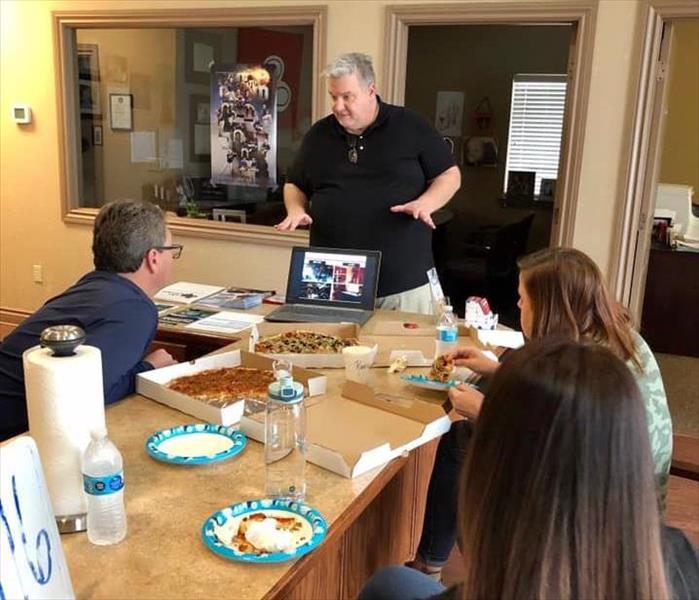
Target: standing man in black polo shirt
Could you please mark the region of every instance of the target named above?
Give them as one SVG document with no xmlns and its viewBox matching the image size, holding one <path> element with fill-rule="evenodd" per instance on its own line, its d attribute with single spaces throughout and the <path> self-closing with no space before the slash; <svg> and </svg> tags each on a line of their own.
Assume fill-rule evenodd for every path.
<svg viewBox="0 0 699 600">
<path fill-rule="evenodd" d="M 311 225 L 310 242 L 312 246 L 380 250 L 382 254 L 377 307 L 423 313 L 431 313 L 431 295 L 426 273 L 434 265 L 431 247 L 433 223 L 431 214 L 448 202 L 460 186 L 460 172 L 443 138 L 423 117 L 408 109 L 383 103 L 376 93 L 375 76 L 370 57 L 359 52 L 340 56 L 326 71 L 333 113 L 312 125 L 289 172 L 283 195 L 288 217 L 276 226 L 280 231 L 291 231 L 302 225 Z"/>
</svg>

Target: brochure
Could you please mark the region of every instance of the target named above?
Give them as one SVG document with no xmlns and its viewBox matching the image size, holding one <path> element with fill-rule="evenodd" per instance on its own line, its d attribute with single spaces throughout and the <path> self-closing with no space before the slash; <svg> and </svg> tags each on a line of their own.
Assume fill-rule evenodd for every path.
<svg viewBox="0 0 699 600">
<path fill-rule="evenodd" d="M 222 286 L 217 286 L 200 284 L 188 282 L 177 282 L 160 290 L 155 296 L 155 300 L 170 302 L 176 302 L 184 304 L 193 304 L 203 299 L 224 289 Z"/>
<path fill-rule="evenodd" d="M 264 296 L 260 293 L 242 292 L 235 292 L 228 290 L 224 290 L 201 300 L 197 304 L 208 306 L 212 306 L 223 309 L 230 308 L 247 309 L 261 304 Z"/>
<path fill-rule="evenodd" d="M 185 327 L 188 329 L 195 329 L 204 331 L 229 334 L 241 331 L 251 327 L 255 324 L 262 322 L 263 316 L 226 311 L 222 311 L 192 322 Z"/>
<path fill-rule="evenodd" d="M 217 311 L 209 309 L 201 309 L 184 307 L 177 310 L 173 311 L 160 316 L 158 321 L 162 325 L 168 325 L 172 326 L 183 325 L 188 325 L 211 316 L 216 315 Z"/>
<path fill-rule="evenodd" d="M 163 314 L 177 305 L 172 304 L 160 303 L 154 303 L 159 316 Z"/>
</svg>

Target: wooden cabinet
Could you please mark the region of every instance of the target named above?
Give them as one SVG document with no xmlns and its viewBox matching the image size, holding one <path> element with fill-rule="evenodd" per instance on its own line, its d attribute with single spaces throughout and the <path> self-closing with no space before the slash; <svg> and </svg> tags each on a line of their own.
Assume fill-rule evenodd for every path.
<svg viewBox="0 0 699 600">
<path fill-rule="evenodd" d="M 650 252 L 641 325 L 641 333 L 653 351 L 672 354 L 699 357 L 699 252 L 653 248 Z"/>
</svg>

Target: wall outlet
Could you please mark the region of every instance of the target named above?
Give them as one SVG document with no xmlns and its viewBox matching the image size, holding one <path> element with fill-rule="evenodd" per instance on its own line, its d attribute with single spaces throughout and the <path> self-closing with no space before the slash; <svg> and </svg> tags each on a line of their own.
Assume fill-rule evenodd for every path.
<svg viewBox="0 0 699 600">
<path fill-rule="evenodd" d="M 39 264 L 35 264 L 32 268 L 32 278 L 35 283 L 43 283 L 43 266 Z"/>
</svg>

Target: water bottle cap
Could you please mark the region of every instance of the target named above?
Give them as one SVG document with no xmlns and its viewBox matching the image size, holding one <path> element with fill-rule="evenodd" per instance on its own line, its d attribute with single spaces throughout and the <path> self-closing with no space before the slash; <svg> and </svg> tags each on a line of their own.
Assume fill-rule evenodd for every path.
<svg viewBox="0 0 699 600">
<path fill-rule="evenodd" d="M 92 440 L 97 441 L 107 437 L 107 428 L 103 425 L 99 425 L 90 430 L 90 435 Z"/>
<path fill-rule="evenodd" d="M 302 384 L 293 381 L 292 377 L 283 377 L 280 381 L 271 383 L 268 387 L 268 395 L 270 399 L 278 401 L 294 403 L 303 399 L 304 391 Z"/>
</svg>

